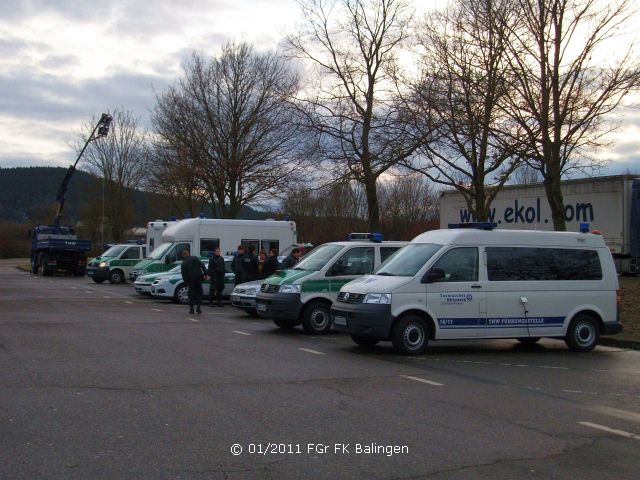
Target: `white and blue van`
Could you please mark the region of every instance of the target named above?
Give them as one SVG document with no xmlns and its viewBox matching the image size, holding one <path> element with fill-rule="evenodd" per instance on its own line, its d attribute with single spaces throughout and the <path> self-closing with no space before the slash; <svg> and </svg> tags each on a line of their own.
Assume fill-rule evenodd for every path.
<svg viewBox="0 0 640 480">
<path fill-rule="evenodd" d="M 418 236 L 407 246 L 397 252 L 371 275 L 362 277 L 343 286 L 331 308 L 331 319 L 335 328 L 349 333 L 356 344 L 371 346 L 382 340 L 390 340 L 397 351 L 407 355 L 424 353 L 429 340 L 464 339 L 515 338 L 524 343 L 534 344 L 542 337 L 562 338 L 572 350 L 586 352 L 597 346 L 600 335 L 620 333 L 618 280 L 612 256 L 600 234 L 584 233 L 503 230 L 494 229 L 495 224 L 481 224 L 481 228 L 457 228 L 429 231 Z"/>
</svg>

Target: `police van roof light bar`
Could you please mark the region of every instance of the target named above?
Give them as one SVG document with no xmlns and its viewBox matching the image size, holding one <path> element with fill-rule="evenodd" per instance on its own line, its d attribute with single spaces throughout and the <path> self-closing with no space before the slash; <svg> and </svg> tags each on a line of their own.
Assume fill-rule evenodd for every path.
<svg viewBox="0 0 640 480">
<path fill-rule="evenodd" d="M 491 230 L 497 228 L 497 223 L 491 222 L 469 222 L 465 223 L 461 223 L 455 224 L 451 223 L 447 225 L 449 229 L 462 228 L 472 229 Z"/>
<path fill-rule="evenodd" d="M 383 234 L 379 232 L 373 232 L 371 233 L 349 233 L 347 236 L 347 241 L 365 240 L 369 240 L 376 243 L 379 243 L 383 241 Z"/>
</svg>

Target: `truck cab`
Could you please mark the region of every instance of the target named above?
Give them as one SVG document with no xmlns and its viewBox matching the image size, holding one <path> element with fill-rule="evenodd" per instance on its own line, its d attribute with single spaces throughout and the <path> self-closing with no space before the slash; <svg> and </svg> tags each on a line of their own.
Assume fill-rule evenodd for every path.
<svg viewBox="0 0 640 480">
<path fill-rule="evenodd" d="M 118 244 L 112 246 L 101 255 L 90 260 L 85 273 L 97 283 L 102 283 L 106 280 L 114 284 L 125 282 L 131 271 L 132 267 L 146 257 L 146 245 L 130 244 Z"/>
</svg>

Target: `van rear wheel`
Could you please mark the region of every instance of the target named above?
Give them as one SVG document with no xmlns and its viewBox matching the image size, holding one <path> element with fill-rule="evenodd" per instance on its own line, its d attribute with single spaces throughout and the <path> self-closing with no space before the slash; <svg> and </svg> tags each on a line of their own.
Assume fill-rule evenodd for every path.
<svg viewBox="0 0 640 480">
<path fill-rule="evenodd" d="M 600 335 L 599 327 L 596 321 L 591 316 L 583 314 L 579 314 L 570 323 L 565 339 L 567 346 L 572 350 L 578 352 L 589 352 L 598 344 Z"/>
<path fill-rule="evenodd" d="M 417 315 L 407 315 L 396 322 L 392 329 L 391 340 L 396 351 L 405 355 L 419 355 L 425 352 L 427 347 L 428 341 L 430 337 L 430 328 L 427 322 Z"/>
</svg>

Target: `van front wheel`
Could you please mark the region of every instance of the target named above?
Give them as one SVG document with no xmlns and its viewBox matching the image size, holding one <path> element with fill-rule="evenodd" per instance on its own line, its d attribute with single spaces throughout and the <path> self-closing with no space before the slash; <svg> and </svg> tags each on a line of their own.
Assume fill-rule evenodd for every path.
<svg viewBox="0 0 640 480">
<path fill-rule="evenodd" d="M 307 306 L 303 314 L 302 325 L 305 331 L 310 334 L 325 334 L 330 330 L 331 326 L 329 307 L 324 302 L 316 301 Z"/>
<path fill-rule="evenodd" d="M 598 344 L 600 334 L 597 322 L 591 317 L 587 315 L 581 314 L 573 319 L 570 324 L 565 338 L 565 342 L 570 349 L 579 352 L 589 352 Z"/>
<path fill-rule="evenodd" d="M 427 346 L 430 335 L 430 328 L 426 321 L 416 315 L 407 315 L 396 322 L 392 330 L 391 340 L 395 349 L 400 353 L 407 355 L 420 355 L 426 351 Z"/>
</svg>

